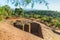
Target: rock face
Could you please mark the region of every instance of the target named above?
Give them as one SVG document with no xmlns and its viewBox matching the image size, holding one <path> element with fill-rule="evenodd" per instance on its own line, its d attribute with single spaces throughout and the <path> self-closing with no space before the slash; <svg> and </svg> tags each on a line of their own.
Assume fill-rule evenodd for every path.
<svg viewBox="0 0 60 40">
<path fill-rule="evenodd" d="M 33 35 L 29 33 L 23 31 L 12 26 L 5 22 L 0 22 L 0 40 L 43 40 L 43 39 Z"/>
<path fill-rule="evenodd" d="M 45 25 L 41 23 L 37 22 L 36 23 L 40 24 L 42 32 L 44 39 L 40 37 L 38 37 L 32 34 L 21 30 L 9 24 L 9 22 L 3 21 L 4 22 L 0 22 L 0 40 L 60 40 L 60 35 L 53 33 L 50 28 L 49 28 Z"/>
<path fill-rule="evenodd" d="M 44 39 L 45 40 L 60 40 L 60 35 L 54 33 L 50 28 L 45 25 L 41 23 L 40 24 L 42 28 L 42 31 Z"/>
<path fill-rule="evenodd" d="M 42 30 L 40 24 L 39 24 L 35 22 L 33 22 L 22 24 L 22 22 L 20 22 L 19 20 L 13 23 L 14 27 L 18 28 L 26 32 L 28 32 L 35 35 L 36 36 L 41 37 L 39 38 L 43 38 Z M 26 21 L 25 20 L 25 22 L 26 22 Z"/>
</svg>

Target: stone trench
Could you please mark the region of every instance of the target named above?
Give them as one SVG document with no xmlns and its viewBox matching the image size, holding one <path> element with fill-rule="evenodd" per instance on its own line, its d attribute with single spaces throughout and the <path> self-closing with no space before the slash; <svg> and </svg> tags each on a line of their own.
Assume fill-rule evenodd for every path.
<svg viewBox="0 0 60 40">
<path fill-rule="evenodd" d="M 43 38 L 42 30 L 40 24 L 36 23 L 37 22 L 32 22 L 24 24 L 20 23 L 22 22 L 18 20 L 15 20 L 17 21 L 13 23 L 14 27 L 18 28 L 26 32 L 28 32 L 41 38 Z"/>
</svg>

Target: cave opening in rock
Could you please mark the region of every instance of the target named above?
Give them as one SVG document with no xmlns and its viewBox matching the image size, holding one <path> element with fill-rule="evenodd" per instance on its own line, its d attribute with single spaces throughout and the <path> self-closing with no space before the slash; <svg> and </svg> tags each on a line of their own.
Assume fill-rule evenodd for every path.
<svg viewBox="0 0 60 40">
<path fill-rule="evenodd" d="M 43 38 L 42 30 L 40 26 L 40 24 L 33 22 L 31 24 L 31 33 L 42 38 Z"/>
<path fill-rule="evenodd" d="M 15 22 L 13 23 L 14 27 L 21 29 L 23 29 L 23 25 L 19 24 L 21 23 Z"/>
<path fill-rule="evenodd" d="M 24 31 L 29 32 L 29 26 L 30 25 L 26 24 L 24 26 Z"/>
<path fill-rule="evenodd" d="M 30 32 L 30 33 L 39 37 L 43 38 L 42 30 L 40 24 L 36 23 L 37 22 L 32 22 L 28 24 L 23 24 L 25 25 L 22 24 L 21 26 L 20 22 L 15 22 L 14 25 L 16 27 L 20 29 L 21 29 L 26 32 Z"/>
</svg>

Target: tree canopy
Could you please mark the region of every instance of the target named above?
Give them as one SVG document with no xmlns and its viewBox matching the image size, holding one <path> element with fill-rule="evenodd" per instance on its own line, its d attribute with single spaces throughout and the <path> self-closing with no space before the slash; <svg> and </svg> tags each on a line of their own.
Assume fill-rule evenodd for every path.
<svg viewBox="0 0 60 40">
<path fill-rule="evenodd" d="M 45 7 L 46 5 L 48 9 L 48 2 L 45 0 L 7 0 L 8 4 L 9 2 L 15 5 L 16 6 L 21 5 L 22 6 L 26 6 L 31 3 L 31 7 L 34 7 L 35 3 L 37 4 L 37 3 L 41 4 L 41 3 L 45 4 Z"/>
</svg>

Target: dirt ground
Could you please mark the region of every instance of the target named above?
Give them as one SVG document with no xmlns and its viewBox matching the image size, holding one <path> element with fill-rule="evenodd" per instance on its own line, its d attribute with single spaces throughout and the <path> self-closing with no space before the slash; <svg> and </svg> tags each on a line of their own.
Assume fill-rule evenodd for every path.
<svg viewBox="0 0 60 40">
<path fill-rule="evenodd" d="M 1 21 L 0 24 L 0 40 L 60 40 L 60 35 L 54 33 L 45 25 L 41 23 L 39 23 L 41 26 L 44 39 L 43 39 L 32 34 L 21 30 L 14 27 L 10 24 L 9 23 L 11 22 L 7 21 Z M 13 18 L 12 20 L 14 20 Z M 37 21 L 37 23 L 38 23 L 38 22 Z"/>
</svg>

